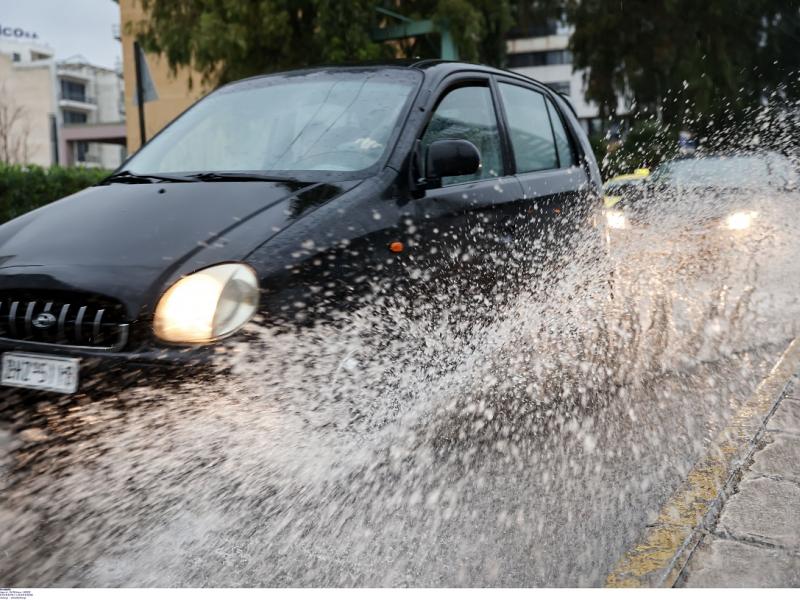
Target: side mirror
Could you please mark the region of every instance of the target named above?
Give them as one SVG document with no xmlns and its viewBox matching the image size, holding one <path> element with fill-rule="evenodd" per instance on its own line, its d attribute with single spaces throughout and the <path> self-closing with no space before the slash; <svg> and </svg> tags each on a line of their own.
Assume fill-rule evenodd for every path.
<svg viewBox="0 0 800 600">
<path fill-rule="evenodd" d="M 429 184 L 441 185 L 441 178 L 474 174 L 480 168 L 481 160 L 479 149 L 472 143 L 462 139 L 445 139 L 432 142 L 427 150 L 425 178 Z"/>
</svg>

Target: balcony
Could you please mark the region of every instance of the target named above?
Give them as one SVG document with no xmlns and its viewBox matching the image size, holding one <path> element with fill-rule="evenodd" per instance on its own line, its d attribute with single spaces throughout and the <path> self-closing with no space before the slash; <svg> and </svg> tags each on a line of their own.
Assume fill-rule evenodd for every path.
<svg viewBox="0 0 800 600">
<path fill-rule="evenodd" d="M 109 123 L 65 123 L 61 131 L 61 136 L 64 142 L 107 143 L 125 145 L 126 141 L 126 136 L 125 121 Z"/>
<path fill-rule="evenodd" d="M 87 112 L 97 110 L 97 103 L 96 98 L 85 94 L 71 93 L 61 93 L 59 96 L 59 107 L 63 109 L 77 110 Z"/>
</svg>

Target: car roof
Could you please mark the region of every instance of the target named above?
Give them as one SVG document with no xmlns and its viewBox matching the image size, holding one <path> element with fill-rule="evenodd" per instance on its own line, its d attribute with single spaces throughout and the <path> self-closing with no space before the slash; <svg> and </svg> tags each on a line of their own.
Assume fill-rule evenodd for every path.
<svg viewBox="0 0 800 600">
<path fill-rule="evenodd" d="M 325 65 L 268 73 L 230 82 L 224 85 L 220 89 L 275 76 L 284 76 L 325 72 L 392 69 L 406 69 L 424 73 L 425 79 L 436 80 L 440 81 L 453 73 L 469 71 L 502 76 L 534 84 L 544 91 L 559 99 L 572 115 L 577 119 L 577 112 L 570 98 L 560 93 L 542 82 L 521 73 L 481 64 L 440 59 L 395 59 L 379 61 L 357 62 L 352 63 Z"/>
<path fill-rule="evenodd" d="M 294 74 L 309 73 L 320 71 L 332 72 L 339 71 L 395 69 L 399 68 L 427 72 L 435 72 L 437 76 L 442 77 L 452 73 L 466 70 L 482 72 L 489 74 L 502 75 L 533 82 L 543 86 L 547 85 L 523 74 L 491 66 L 460 61 L 452 61 L 440 59 L 397 59 L 389 60 L 346 63 L 323 65 L 263 74 L 232 82 L 226 85 L 236 84 L 244 81 L 248 81 L 275 76 Z"/>
</svg>

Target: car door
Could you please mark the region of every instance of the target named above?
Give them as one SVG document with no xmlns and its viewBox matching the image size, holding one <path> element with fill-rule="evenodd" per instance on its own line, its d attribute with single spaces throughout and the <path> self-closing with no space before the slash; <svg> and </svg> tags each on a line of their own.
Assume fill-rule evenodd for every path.
<svg viewBox="0 0 800 600">
<path fill-rule="evenodd" d="M 417 260 L 430 280 L 447 287 L 451 292 L 484 294 L 491 289 L 499 274 L 496 263 L 504 261 L 503 247 L 496 221 L 497 210 L 505 202 L 522 194 L 519 182 L 509 174 L 508 152 L 502 137 L 496 109 L 496 100 L 488 77 L 475 75 L 450 80 L 442 87 L 430 118 L 420 136 L 419 152 L 423 157 L 432 142 L 445 139 L 463 139 L 472 142 L 480 151 L 481 163 L 477 172 L 470 175 L 443 178 L 440 187 L 427 190 L 424 197 L 416 201 L 419 222 L 422 226 L 420 246 L 416 251 Z"/>
<path fill-rule="evenodd" d="M 563 117 L 544 91 L 514 79 L 498 78 L 496 83 L 501 101 L 503 118 L 508 134 L 515 172 L 522 191 L 520 201 L 511 204 L 505 218 L 507 229 L 520 249 L 532 249 L 533 267 L 545 274 L 551 274 L 555 263 L 569 255 L 570 241 L 577 226 L 586 219 L 586 195 L 588 174 L 578 165 L 576 143 L 568 131 Z"/>
</svg>

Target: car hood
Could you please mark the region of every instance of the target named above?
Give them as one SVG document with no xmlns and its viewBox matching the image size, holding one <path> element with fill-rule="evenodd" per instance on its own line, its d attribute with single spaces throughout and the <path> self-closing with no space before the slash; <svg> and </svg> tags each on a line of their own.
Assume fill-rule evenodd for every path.
<svg viewBox="0 0 800 600">
<path fill-rule="evenodd" d="M 160 184 L 115 184 L 92 187 L 27 214 L 0 226 L 0 289 L 49 289 L 90 291 L 117 299 L 127 306 L 132 317 L 171 281 L 180 275 L 217 262 L 241 260 L 254 249 L 323 202 L 353 187 L 355 182 L 331 184 L 280 182 L 188 182 Z"/>
</svg>

